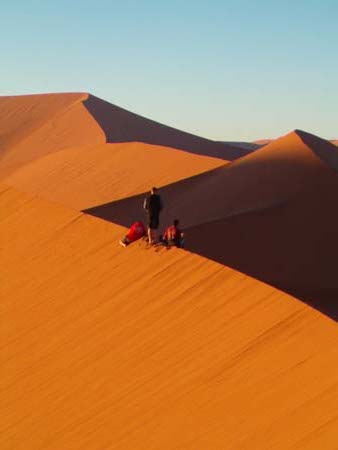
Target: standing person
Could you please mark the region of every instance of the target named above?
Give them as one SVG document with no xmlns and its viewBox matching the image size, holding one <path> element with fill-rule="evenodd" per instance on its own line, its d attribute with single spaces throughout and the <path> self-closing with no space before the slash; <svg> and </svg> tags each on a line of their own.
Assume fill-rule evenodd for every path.
<svg viewBox="0 0 338 450">
<path fill-rule="evenodd" d="M 146 196 L 144 201 L 143 206 L 147 213 L 147 217 L 148 233 L 149 244 L 153 244 L 158 242 L 158 237 L 159 217 L 160 213 L 163 208 L 163 204 L 157 188 L 153 187 L 150 192 L 150 195 Z"/>
</svg>

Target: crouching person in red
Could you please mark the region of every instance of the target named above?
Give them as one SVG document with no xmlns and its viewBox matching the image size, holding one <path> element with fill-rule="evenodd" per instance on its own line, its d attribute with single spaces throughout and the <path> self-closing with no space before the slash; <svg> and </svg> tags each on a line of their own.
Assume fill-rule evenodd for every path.
<svg viewBox="0 0 338 450">
<path fill-rule="evenodd" d="M 143 223 L 140 221 L 136 221 L 138 222 L 133 223 L 127 235 L 121 240 L 118 242 L 124 247 L 126 247 L 131 243 L 141 238 L 146 235 L 146 230 Z"/>
<path fill-rule="evenodd" d="M 184 235 L 179 228 L 179 220 L 175 219 L 172 225 L 167 228 L 162 238 L 162 242 L 168 247 L 169 247 L 174 245 L 180 248 L 184 247 Z"/>
</svg>

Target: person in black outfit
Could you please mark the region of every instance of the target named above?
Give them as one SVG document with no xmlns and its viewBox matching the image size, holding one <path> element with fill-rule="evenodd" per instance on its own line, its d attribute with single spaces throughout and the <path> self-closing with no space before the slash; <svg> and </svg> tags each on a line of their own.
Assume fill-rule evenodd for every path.
<svg viewBox="0 0 338 450">
<path fill-rule="evenodd" d="M 146 196 L 145 201 L 144 199 L 143 207 L 146 211 L 147 215 L 147 219 L 148 233 L 149 244 L 153 244 L 158 242 L 158 237 L 159 217 L 160 213 L 163 208 L 163 204 L 157 188 L 153 187 L 150 192 L 150 195 Z"/>
</svg>

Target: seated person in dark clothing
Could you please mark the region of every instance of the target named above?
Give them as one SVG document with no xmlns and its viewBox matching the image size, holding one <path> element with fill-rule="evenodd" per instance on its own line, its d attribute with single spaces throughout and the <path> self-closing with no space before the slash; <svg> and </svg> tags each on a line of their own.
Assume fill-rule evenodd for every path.
<svg viewBox="0 0 338 450">
<path fill-rule="evenodd" d="M 179 220 L 175 219 L 172 225 L 168 227 L 167 228 L 162 238 L 162 241 L 165 245 L 170 246 L 174 245 L 178 247 L 183 247 L 184 243 L 183 239 L 184 235 L 181 231 L 178 226 L 179 224 Z"/>
<path fill-rule="evenodd" d="M 160 213 L 163 208 L 163 204 L 157 188 L 153 187 L 149 195 L 144 199 L 143 207 L 146 211 L 147 215 L 148 237 L 150 244 L 154 244 L 158 242 L 158 237 L 159 217 Z"/>
</svg>

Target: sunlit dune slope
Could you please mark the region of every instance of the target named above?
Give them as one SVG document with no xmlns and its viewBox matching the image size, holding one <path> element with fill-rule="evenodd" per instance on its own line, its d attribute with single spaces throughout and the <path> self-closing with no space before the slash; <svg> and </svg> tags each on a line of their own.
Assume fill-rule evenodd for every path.
<svg viewBox="0 0 338 450">
<path fill-rule="evenodd" d="M 337 329 L 334 322 L 280 291 L 214 262 L 178 249 L 154 251 L 135 244 L 126 250 L 118 246 L 117 241 L 124 231 L 121 227 L 17 192 L 11 188 L 1 187 L 0 192 L 1 273 L 1 418 L 0 445 L 2 450 L 61 450 L 133 449 L 142 450 L 175 449 L 250 450 L 279 449 L 334 450 L 337 441 L 338 405 L 337 365 L 338 349 Z"/>
<path fill-rule="evenodd" d="M 162 226 L 177 217 L 187 232 L 187 245 L 189 249 L 224 264 L 229 265 L 285 290 L 291 291 L 332 316 L 337 317 L 338 281 L 335 262 L 338 251 L 337 231 L 338 227 L 338 210 L 334 206 L 338 197 L 337 150 L 331 143 L 304 132 L 296 131 L 231 164 L 166 187 L 162 192 L 166 207 L 162 217 Z M 141 216 L 142 195 L 136 197 L 107 204 L 88 210 L 92 214 L 126 226 Z"/>
<path fill-rule="evenodd" d="M 3 180 L 5 183 L 54 201 L 82 210 L 106 202 L 119 199 L 149 190 L 153 186 L 168 184 L 197 174 L 224 165 L 224 161 L 220 159 L 205 157 L 170 148 L 134 142 L 118 144 L 103 144 L 70 148 L 47 155 L 28 164 Z"/>
<path fill-rule="evenodd" d="M 132 113 L 89 94 L 83 93 L 65 93 L 63 94 L 46 94 L 0 97 L 0 178 L 12 174 L 18 169 L 30 162 L 49 154 L 65 148 L 106 143 L 141 142 L 155 145 L 171 147 L 200 155 L 216 157 L 225 160 L 232 160 L 246 154 L 247 150 L 198 137 L 161 124 Z"/>
<path fill-rule="evenodd" d="M 230 164 L 223 166 L 202 174 L 165 187 L 161 192 L 167 206 L 162 216 L 164 223 L 176 216 L 180 217 L 185 227 L 190 227 L 244 213 L 263 210 L 290 202 L 305 194 L 310 194 L 313 190 L 336 194 L 338 190 L 338 176 L 334 168 L 338 166 L 338 152 L 336 147 L 326 141 L 304 132 L 297 130 L 262 148 Z M 90 211 L 95 215 L 127 225 L 127 218 L 137 216 L 140 212 L 141 196 L 123 200 L 96 208 Z"/>
<path fill-rule="evenodd" d="M 88 98 L 88 94 L 48 94 L 11 97 L 0 97 L 0 177 L 4 177 L 30 162 L 45 155 L 70 146 L 100 143 L 105 143 L 105 136 L 102 130 L 83 105 L 83 101 Z"/>
</svg>

